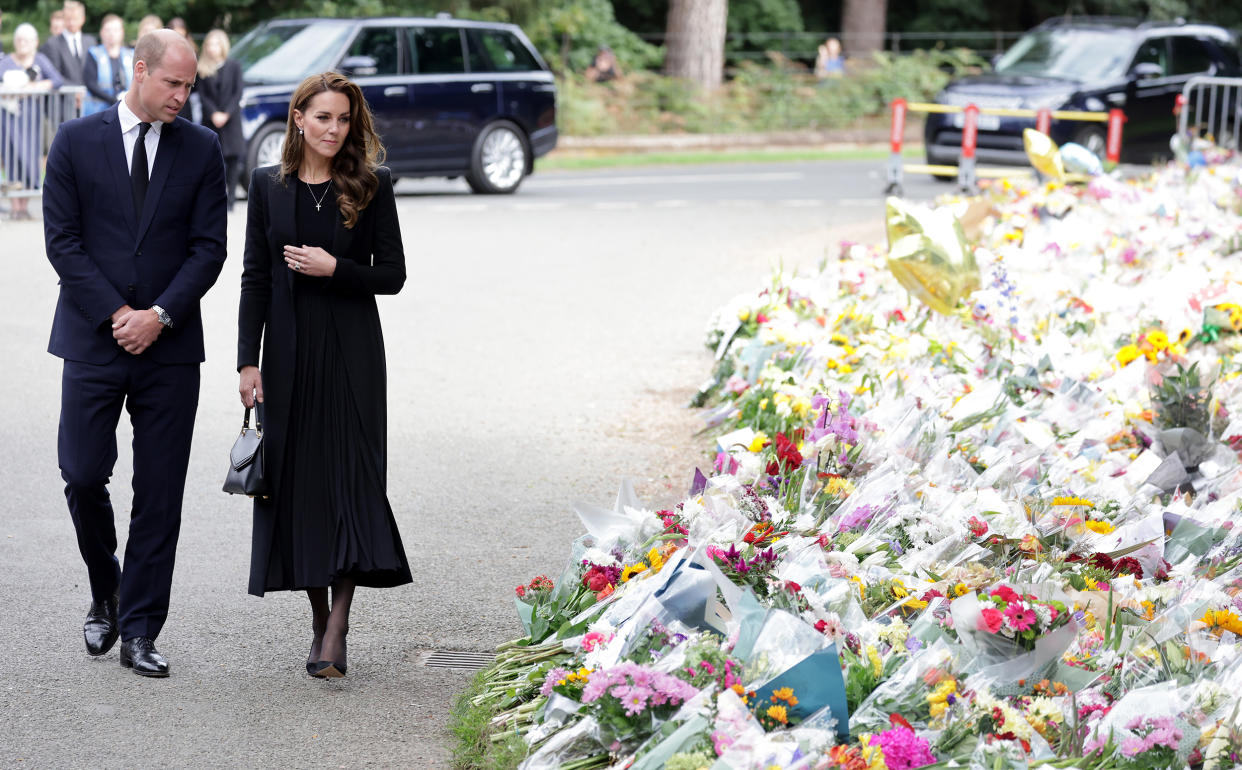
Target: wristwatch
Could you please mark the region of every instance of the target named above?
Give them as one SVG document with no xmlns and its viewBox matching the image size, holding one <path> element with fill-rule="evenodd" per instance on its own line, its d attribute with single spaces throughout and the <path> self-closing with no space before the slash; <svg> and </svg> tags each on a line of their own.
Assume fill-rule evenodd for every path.
<svg viewBox="0 0 1242 770">
<path fill-rule="evenodd" d="M 151 308 L 156 314 L 159 321 L 163 326 L 170 328 L 174 325 L 171 318 L 163 308 L 157 305 L 152 305 Z"/>
</svg>

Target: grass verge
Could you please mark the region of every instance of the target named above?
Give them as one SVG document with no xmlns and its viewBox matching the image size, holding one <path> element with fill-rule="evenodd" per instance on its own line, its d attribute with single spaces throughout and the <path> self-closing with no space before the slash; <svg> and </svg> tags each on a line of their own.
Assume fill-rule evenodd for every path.
<svg viewBox="0 0 1242 770">
<path fill-rule="evenodd" d="M 516 735 L 496 735 L 489 724 L 494 714 L 490 705 L 474 706 L 470 701 L 483 691 L 488 672 L 483 671 L 478 673 L 467 688 L 458 695 L 451 712 L 449 726 L 458 743 L 453 752 L 453 767 L 457 770 L 514 770 L 526 755 L 528 749 L 522 738 Z"/>
<path fill-rule="evenodd" d="M 881 148 L 864 147 L 835 149 L 794 148 L 770 150 L 753 149 L 735 150 L 700 150 L 593 154 L 577 151 L 561 154 L 555 152 L 536 162 L 538 170 L 585 170 L 605 168 L 663 165 L 698 165 L 734 163 L 769 163 L 847 160 L 885 160 L 888 156 L 888 150 Z M 907 149 L 903 157 L 921 157 L 921 151 Z"/>
</svg>

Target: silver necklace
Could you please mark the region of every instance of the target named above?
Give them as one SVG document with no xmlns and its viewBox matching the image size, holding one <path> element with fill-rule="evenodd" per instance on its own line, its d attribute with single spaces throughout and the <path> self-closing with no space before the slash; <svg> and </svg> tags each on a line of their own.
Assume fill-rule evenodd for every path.
<svg viewBox="0 0 1242 770">
<path fill-rule="evenodd" d="M 332 180 L 329 179 L 321 196 L 316 197 L 312 187 L 309 182 L 304 182 L 306 185 L 315 203 L 317 212 L 321 210 L 322 203 L 326 198 L 332 184 Z"/>
</svg>

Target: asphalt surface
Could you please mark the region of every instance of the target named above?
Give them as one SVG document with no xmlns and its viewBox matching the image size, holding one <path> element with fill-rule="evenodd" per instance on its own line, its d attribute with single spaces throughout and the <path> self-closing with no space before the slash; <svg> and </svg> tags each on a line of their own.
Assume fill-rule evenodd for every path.
<svg viewBox="0 0 1242 770">
<path fill-rule="evenodd" d="M 608 505 L 625 477 L 653 507 L 680 499 L 705 456 L 699 417 L 684 405 L 711 370 L 702 332 L 713 310 L 736 294 L 758 288 L 773 266 L 813 266 L 843 239 L 873 241 L 882 238 L 882 169 L 876 163 L 820 163 L 536 174 L 515 197 L 468 196 L 461 181 L 401 181 L 399 204 L 410 277 L 402 294 L 380 300 L 389 362 L 389 492 L 414 572 L 414 584 L 390 590 L 359 590 L 351 620 L 348 678 L 329 682 L 309 679 L 302 669 L 310 639 L 307 602 L 300 595 L 247 596 L 250 505 L 220 492 L 227 454 L 242 417 L 233 365 L 245 204 L 229 217 L 229 262 L 204 303 L 208 347 L 169 620 L 158 643 L 174 668 L 167 680 L 146 680 L 118 667 L 116 649 L 99 660 L 85 656 L 80 629 L 90 599 L 55 463 L 60 362 L 45 352 L 57 279 L 44 256 L 41 222 L 0 222 L 6 279 L 0 286 L 0 343 L 8 374 L 0 382 L 4 514 L 0 524 L 0 653 L 8 665 L 0 689 L 0 767 L 448 767 L 453 742 L 446 729 L 450 702 L 472 673 L 423 666 L 431 650 L 487 651 L 520 634 L 511 588 L 539 573 L 557 576 L 581 527 L 569 506 L 576 499 Z M 130 497 L 130 436 L 123 418 L 112 491 L 123 552 Z"/>
</svg>

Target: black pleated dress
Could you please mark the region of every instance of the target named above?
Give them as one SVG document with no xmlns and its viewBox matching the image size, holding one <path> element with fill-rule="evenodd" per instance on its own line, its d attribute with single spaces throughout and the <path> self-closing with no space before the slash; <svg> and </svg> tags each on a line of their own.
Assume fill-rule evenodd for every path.
<svg viewBox="0 0 1242 770">
<path fill-rule="evenodd" d="M 341 349 L 351 341 L 341 339 L 333 319 L 333 298 L 326 279 L 295 274 L 293 287 L 296 313 L 296 354 L 288 428 L 280 486 L 273 498 L 275 522 L 264 590 L 298 590 L 329 586 L 339 578 L 348 578 L 365 587 L 391 587 L 412 582 L 410 570 L 386 491 L 383 426 L 364 426 L 364 413 L 355 402 L 350 377 L 385 378 L 385 372 L 348 372 Z M 296 210 L 298 243 L 330 249 L 336 220 L 340 217 L 333 190 L 317 184 L 312 192 L 305 183 L 298 183 Z M 318 211 L 315 199 L 325 195 Z"/>
</svg>

